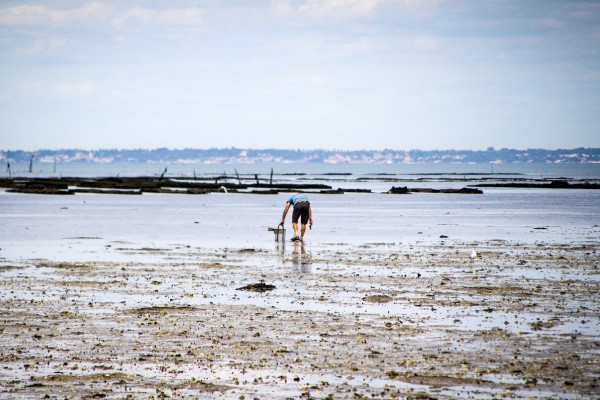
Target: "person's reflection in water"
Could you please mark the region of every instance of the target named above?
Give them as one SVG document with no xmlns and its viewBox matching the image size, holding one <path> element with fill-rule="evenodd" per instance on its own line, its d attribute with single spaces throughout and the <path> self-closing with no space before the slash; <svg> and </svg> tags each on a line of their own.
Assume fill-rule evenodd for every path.
<svg viewBox="0 0 600 400">
<path fill-rule="evenodd" d="M 294 242 L 294 248 L 292 254 L 292 259 L 294 267 L 297 272 L 306 273 L 311 273 L 311 257 L 310 252 L 306 254 L 305 246 L 304 242 Z"/>
<path fill-rule="evenodd" d="M 276 246 L 275 247 L 276 253 L 281 265 L 284 265 L 286 261 L 285 260 L 286 256 L 285 253 L 286 245 L 284 241 L 279 241 L 281 242 L 276 242 Z"/>
<path fill-rule="evenodd" d="M 279 241 L 281 242 L 276 242 L 276 251 L 282 256 L 284 256 L 285 250 L 285 242 L 283 241 Z"/>
</svg>

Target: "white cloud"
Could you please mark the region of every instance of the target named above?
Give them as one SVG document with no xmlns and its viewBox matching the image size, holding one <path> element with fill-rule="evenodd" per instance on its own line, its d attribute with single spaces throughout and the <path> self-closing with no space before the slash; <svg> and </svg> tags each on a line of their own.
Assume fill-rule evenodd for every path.
<svg viewBox="0 0 600 400">
<path fill-rule="evenodd" d="M 107 20 L 111 12 L 111 7 L 101 2 L 91 2 L 77 8 L 67 9 L 55 9 L 47 7 L 43 5 L 21 5 L 3 9 L 0 13 L 0 25 L 19 26 L 30 26 L 49 25 L 53 26 Z"/>
<path fill-rule="evenodd" d="M 441 0 L 306 0 L 306 2 L 298 6 L 298 11 L 305 14 L 319 17 L 326 16 L 349 17 L 366 17 L 371 15 L 383 7 L 395 7 L 411 13 L 423 11 L 433 5 L 437 4 Z M 289 2 L 280 1 L 275 3 L 276 9 L 289 11 Z"/>
<path fill-rule="evenodd" d="M 430 36 L 419 36 L 414 39 L 414 46 L 416 50 L 421 51 L 434 51 L 440 49 L 440 42 L 437 38 Z"/>
<path fill-rule="evenodd" d="M 561 21 L 555 18 L 546 18 L 541 21 L 541 23 L 542 25 L 549 28 L 560 28 L 564 26 L 564 23 Z"/>
<path fill-rule="evenodd" d="M 600 4 L 592 2 L 588 2 L 586 3 L 576 4 L 571 14 L 574 17 L 582 19 L 597 19 L 600 15 Z"/>
<path fill-rule="evenodd" d="M 55 38 L 53 39 L 41 39 L 35 40 L 31 46 L 27 47 L 18 48 L 14 51 L 16 55 L 25 56 L 33 56 L 41 54 L 48 50 L 50 50 L 62 47 L 69 41 L 63 38 Z"/>
<path fill-rule="evenodd" d="M 331 81 L 326 76 L 318 75 L 313 75 L 308 78 L 309 82 L 313 84 L 313 85 L 320 86 L 326 85 Z"/>
<path fill-rule="evenodd" d="M 308 74 L 292 75 L 283 80 L 285 84 L 302 85 L 303 87 L 307 85 L 318 87 L 322 87 L 328 85 L 333 81 L 327 76 L 322 74 L 317 73 L 313 74 Z M 275 91 L 271 92 L 275 94 Z"/>
<path fill-rule="evenodd" d="M 271 10 L 274 15 L 279 16 L 285 16 L 289 15 L 293 13 L 294 9 L 290 3 L 289 0 L 273 0 L 271 3 Z"/>
<path fill-rule="evenodd" d="M 101 2 L 91 2 L 76 8 L 64 9 L 53 8 L 43 5 L 21 5 L 0 9 L 0 25 L 15 26 L 60 26 L 93 22 L 110 23 L 121 28 L 129 24 L 142 25 L 156 24 L 161 25 L 187 26 L 198 24 L 202 18 L 203 10 L 197 7 L 157 9 L 138 7 L 123 9 L 117 9 L 108 4 Z"/>
<path fill-rule="evenodd" d="M 353 16 L 355 15 L 362 16 L 370 14 L 379 4 L 381 0 L 309 0 L 298 8 L 300 12 L 318 16 L 331 15 L 348 15 Z"/>
<path fill-rule="evenodd" d="M 54 92 L 58 97 L 68 99 L 87 97 L 96 91 L 96 85 L 92 82 L 78 82 L 76 83 L 67 83 L 56 85 L 54 88 Z"/>
<path fill-rule="evenodd" d="M 367 55 L 371 54 L 378 51 L 384 50 L 384 47 L 381 43 L 377 38 L 367 37 L 359 37 L 358 39 L 340 46 L 337 54 L 342 57 L 349 57 Z"/>
<path fill-rule="evenodd" d="M 19 97 L 31 99 L 36 98 L 71 100 L 69 99 L 80 99 L 88 97 L 96 92 L 97 87 L 95 83 L 88 81 L 84 81 L 69 83 L 48 84 L 35 81 L 24 81 L 16 85 L 16 93 Z"/>
<path fill-rule="evenodd" d="M 145 25 L 154 24 L 161 25 L 188 26 L 198 24 L 201 20 L 204 13 L 202 9 L 196 7 L 176 9 L 159 10 L 139 7 L 135 7 L 117 15 L 113 18 L 112 22 L 115 26 L 122 27 L 132 24 L 135 25 Z"/>
<path fill-rule="evenodd" d="M 24 81 L 17 85 L 16 91 L 19 96 L 24 97 L 31 97 L 40 95 L 43 91 L 43 85 L 38 82 L 30 81 Z"/>
</svg>

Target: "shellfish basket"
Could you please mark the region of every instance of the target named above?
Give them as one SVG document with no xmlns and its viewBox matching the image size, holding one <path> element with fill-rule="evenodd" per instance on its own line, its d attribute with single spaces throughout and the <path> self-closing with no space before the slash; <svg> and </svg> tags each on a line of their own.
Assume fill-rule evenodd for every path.
<svg viewBox="0 0 600 400">
<path fill-rule="evenodd" d="M 268 228 L 268 230 L 274 232 L 275 240 L 277 242 L 281 241 L 285 241 L 285 227 L 284 229 L 283 225 L 280 225 L 276 228 Z"/>
</svg>

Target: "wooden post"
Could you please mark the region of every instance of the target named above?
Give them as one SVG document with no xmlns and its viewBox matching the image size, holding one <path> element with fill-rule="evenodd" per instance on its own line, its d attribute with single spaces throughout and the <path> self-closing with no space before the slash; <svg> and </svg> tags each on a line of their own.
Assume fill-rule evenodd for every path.
<svg viewBox="0 0 600 400">
<path fill-rule="evenodd" d="M 163 181 L 162 180 L 164 176 L 167 171 L 167 167 L 165 167 L 165 168 L 161 175 L 159 179 L 159 181 Z"/>
<path fill-rule="evenodd" d="M 273 168 L 271 168 L 270 179 L 270 186 L 272 186 L 273 182 Z"/>
<path fill-rule="evenodd" d="M 29 173 L 32 173 L 33 162 L 35 154 L 36 153 L 32 153 L 29 165 Z"/>
<path fill-rule="evenodd" d="M 256 173 L 255 176 L 256 184 L 259 185 L 259 181 L 258 176 Z"/>
<path fill-rule="evenodd" d="M 239 185 L 241 185 L 241 181 L 237 170 L 236 168 L 235 171 Z"/>
</svg>

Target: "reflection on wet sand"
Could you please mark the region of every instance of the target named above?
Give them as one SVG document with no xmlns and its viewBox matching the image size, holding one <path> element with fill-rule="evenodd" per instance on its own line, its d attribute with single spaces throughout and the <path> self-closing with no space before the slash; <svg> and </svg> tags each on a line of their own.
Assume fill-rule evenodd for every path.
<svg viewBox="0 0 600 400">
<path fill-rule="evenodd" d="M 285 245 L 285 241 L 275 242 L 275 250 L 279 257 L 282 263 L 284 262 L 285 254 L 285 250 L 286 246 Z"/>
<path fill-rule="evenodd" d="M 305 242 L 294 242 L 294 248 L 292 254 L 292 260 L 294 267 L 295 271 L 303 273 L 311 273 L 311 256 L 310 252 L 306 253 Z"/>
</svg>

